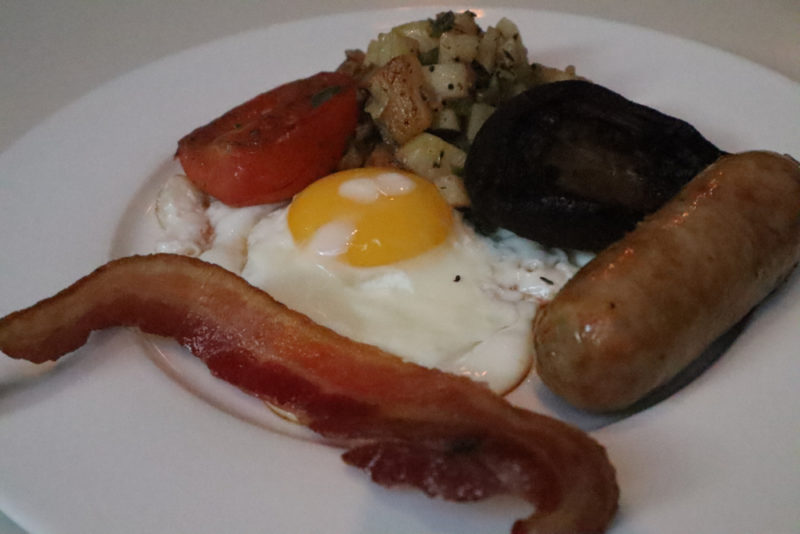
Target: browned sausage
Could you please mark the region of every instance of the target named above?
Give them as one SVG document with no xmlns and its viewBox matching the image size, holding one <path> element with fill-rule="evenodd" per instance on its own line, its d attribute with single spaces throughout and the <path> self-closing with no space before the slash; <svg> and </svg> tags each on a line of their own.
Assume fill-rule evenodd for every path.
<svg viewBox="0 0 800 534">
<path fill-rule="evenodd" d="M 742 318 L 786 278 L 800 259 L 800 165 L 792 158 L 769 152 L 749 152 L 721 158 L 693 179 L 677 196 L 590 262 L 539 313 L 534 324 L 536 371 L 552 390 L 572 404 L 593 411 L 624 409 L 676 375 L 714 340 Z"/>
</svg>

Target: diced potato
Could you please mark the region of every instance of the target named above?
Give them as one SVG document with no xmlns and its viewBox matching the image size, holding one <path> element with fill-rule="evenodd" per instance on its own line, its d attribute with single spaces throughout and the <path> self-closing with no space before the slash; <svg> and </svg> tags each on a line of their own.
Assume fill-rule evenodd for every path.
<svg viewBox="0 0 800 534">
<path fill-rule="evenodd" d="M 495 107 L 484 103 L 477 102 L 472 105 L 467 125 L 466 132 L 467 138 L 470 143 L 474 140 L 475 136 L 483 124 L 495 110 Z"/>
<path fill-rule="evenodd" d="M 375 71 L 368 82 L 368 89 L 372 97 L 365 107 L 374 119 L 379 128 L 398 144 L 403 144 L 431 126 L 433 116 L 424 85 L 425 79 L 422 66 L 415 54 L 406 54 L 394 58 L 385 65 Z"/>
<path fill-rule="evenodd" d="M 498 22 L 495 27 L 502 35 L 506 39 L 519 39 L 519 30 L 516 24 L 512 21 L 505 17 L 502 17 Z"/>
<path fill-rule="evenodd" d="M 477 51 L 476 60 L 485 68 L 487 72 L 492 72 L 495 68 L 497 52 L 502 35 L 495 27 L 489 27 L 481 38 Z"/>
<path fill-rule="evenodd" d="M 455 109 L 444 107 L 434 114 L 433 122 L 431 126 L 434 129 L 460 131 L 460 121 Z"/>
<path fill-rule="evenodd" d="M 468 207 L 470 204 L 470 200 L 463 182 L 462 178 L 453 174 L 448 174 L 433 179 L 433 182 L 439 190 L 443 197 L 449 205 L 458 208 Z"/>
<path fill-rule="evenodd" d="M 373 120 L 379 120 L 381 115 L 385 110 L 390 98 L 389 91 L 389 85 L 386 83 L 377 83 L 374 76 L 370 81 L 368 86 L 369 96 L 364 106 L 364 110 L 371 116 Z"/>
<path fill-rule="evenodd" d="M 354 49 L 347 49 L 345 52 L 345 60 L 337 67 L 336 71 L 356 77 L 360 77 L 364 67 L 364 63 L 366 55 L 362 50 Z"/>
<path fill-rule="evenodd" d="M 431 20 L 422 20 L 420 21 L 410 22 L 393 28 L 392 31 L 398 33 L 415 40 L 418 44 L 418 49 L 420 53 L 428 53 L 439 45 L 438 40 L 431 35 Z"/>
<path fill-rule="evenodd" d="M 466 161 L 466 152 L 434 135 L 425 132 L 415 137 L 399 148 L 396 154 L 397 159 L 407 168 L 418 174 L 431 180 L 447 175 L 460 173 Z"/>
<path fill-rule="evenodd" d="M 470 35 L 478 35 L 480 32 L 480 28 L 475 21 L 475 13 L 468 11 L 455 13 L 453 25 L 454 29 L 459 32 Z"/>
<path fill-rule="evenodd" d="M 423 69 L 423 73 L 428 84 L 439 99 L 463 98 L 469 95 L 469 91 L 472 84 L 473 74 L 471 70 L 466 64 L 460 63 L 441 64 L 431 65 Z"/>
<path fill-rule="evenodd" d="M 439 50 L 438 63 L 451 63 L 458 62 L 469 63 L 475 59 L 477 55 L 480 38 L 476 35 L 463 34 L 452 31 L 441 34 L 439 42 Z"/>
<path fill-rule="evenodd" d="M 512 39 L 507 39 L 500 44 L 496 57 L 499 64 L 505 67 L 513 69 L 520 66 L 527 66 L 527 49 L 522 45 L 521 41 Z"/>
<path fill-rule="evenodd" d="M 419 50 L 419 43 L 414 39 L 396 31 L 389 31 L 391 32 L 379 34 L 378 38 L 370 42 L 367 49 L 365 60 L 365 64 L 381 67 L 395 57 L 407 54 L 417 54 Z"/>
<path fill-rule="evenodd" d="M 398 25 L 371 42 L 364 61 L 350 52 L 342 68 L 355 73 L 369 92 L 364 108 L 374 120 L 374 124 L 388 149 L 384 152 L 392 152 L 399 146 L 398 158 L 410 160 L 408 166 L 424 176 L 446 176 L 459 173 L 449 170 L 439 171 L 440 166 L 458 167 L 462 164 L 434 158 L 440 151 L 430 148 L 432 135 L 419 137 L 423 132 L 438 132 L 449 139 L 451 134 L 457 134 L 459 146 L 467 150 L 485 121 L 501 103 L 533 86 L 557 80 L 577 78 L 573 66 L 562 70 L 529 63 L 528 52 L 522 41 L 518 26 L 506 17 L 484 31 L 478 26 L 475 13 L 446 11 L 436 15 L 435 19 L 421 20 Z M 457 148 L 438 139 L 448 147 Z M 442 154 L 451 154 L 448 148 Z"/>
<path fill-rule="evenodd" d="M 497 46 L 496 58 L 497 64 L 501 67 L 517 70 L 521 67 L 527 68 L 528 63 L 527 50 L 523 44 L 519 32 L 518 27 L 513 22 L 506 18 L 502 18 L 497 24 L 496 28 L 500 32 L 501 36 Z"/>
</svg>

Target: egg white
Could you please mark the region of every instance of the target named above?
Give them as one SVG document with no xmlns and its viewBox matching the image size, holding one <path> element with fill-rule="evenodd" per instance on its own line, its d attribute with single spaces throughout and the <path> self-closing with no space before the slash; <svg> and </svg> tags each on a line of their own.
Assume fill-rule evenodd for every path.
<svg viewBox="0 0 800 534">
<path fill-rule="evenodd" d="M 375 345 L 415 363 L 484 380 L 496 391 L 508 391 L 526 374 L 530 366 L 530 324 L 535 308 L 530 302 L 509 302 L 493 297 L 486 287 L 492 278 L 488 249 L 459 221 L 448 242 L 412 259 L 381 267 L 352 267 L 335 258 L 296 247 L 288 228 L 285 209 L 280 209 L 263 218 L 253 229 L 248 240 L 248 255 L 242 276 L 291 308 L 307 315 L 315 321 L 353 339 Z"/>
<path fill-rule="evenodd" d="M 234 209 L 212 199 L 206 208 L 182 177 L 175 177 L 180 186 L 167 185 L 158 199 L 164 213 L 170 213 L 170 221 L 161 221 L 166 233 L 159 247 L 169 246 L 231 270 L 291 308 L 351 339 L 377 346 L 413 363 L 471 377 L 500 393 L 508 392 L 524 379 L 532 365 L 531 322 L 539 304 L 550 299 L 590 256 L 548 249 L 504 230 L 489 238 L 478 235 L 456 215 L 452 232 L 446 242 L 412 259 L 381 267 L 353 267 L 315 247 L 298 248 L 287 226 L 288 205 L 283 204 Z M 175 235 L 193 236 L 176 245 Z"/>
</svg>

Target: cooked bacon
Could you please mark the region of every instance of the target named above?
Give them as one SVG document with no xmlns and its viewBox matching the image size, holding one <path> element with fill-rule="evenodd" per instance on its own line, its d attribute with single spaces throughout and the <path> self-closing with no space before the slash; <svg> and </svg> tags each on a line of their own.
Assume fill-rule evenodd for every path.
<svg viewBox="0 0 800 534">
<path fill-rule="evenodd" d="M 345 462 L 366 470 L 377 483 L 387 486 L 412 485 L 431 495 L 463 502 L 502 493 L 518 494 L 535 505 L 534 514 L 513 524 L 513 533 L 562 534 L 603 533 L 616 513 L 618 494 L 614 471 L 603 448 L 586 434 L 559 421 L 517 408 L 472 380 L 413 365 L 376 348 L 349 340 L 285 307 L 232 273 L 195 259 L 169 254 L 125 258 L 110 262 L 53 297 L 0 319 L 0 348 L 7 355 L 37 363 L 55 359 L 84 345 L 91 331 L 114 326 L 133 326 L 149 333 L 173 337 L 202 359 L 216 376 L 295 415 L 311 429 L 349 448 L 343 455 Z"/>
</svg>

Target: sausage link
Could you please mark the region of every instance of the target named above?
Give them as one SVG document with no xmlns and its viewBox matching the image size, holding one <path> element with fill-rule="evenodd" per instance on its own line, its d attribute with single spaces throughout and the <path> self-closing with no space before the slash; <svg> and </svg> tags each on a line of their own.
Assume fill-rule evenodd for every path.
<svg viewBox="0 0 800 534">
<path fill-rule="evenodd" d="M 687 184 L 680 193 L 619 241 L 610 246 L 574 276 L 550 303 L 541 309 L 534 322 L 535 369 L 548 387 L 573 405 L 593 411 L 610 411 L 626 408 L 679 373 L 715 339 L 740 320 L 786 278 L 800 259 L 800 164 L 791 158 L 770 152 L 756 151 L 722 157 Z"/>
</svg>

